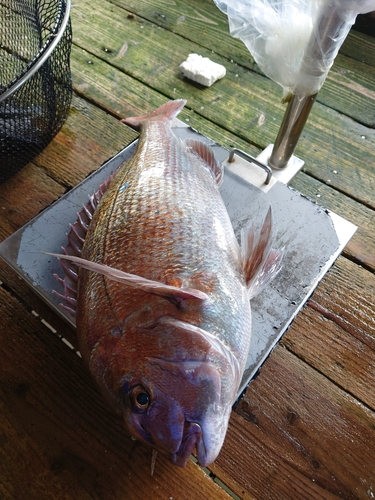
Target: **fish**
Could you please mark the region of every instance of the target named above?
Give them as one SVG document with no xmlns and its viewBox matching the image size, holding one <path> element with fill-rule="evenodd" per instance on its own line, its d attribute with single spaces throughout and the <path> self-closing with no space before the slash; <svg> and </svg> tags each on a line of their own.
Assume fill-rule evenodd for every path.
<svg viewBox="0 0 375 500">
<path fill-rule="evenodd" d="M 184 468 L 194 449 L 200 466 L 208 466 L 216 459 L 223 445 L 232 408 L 245 367 L 251 339 L 251 315 L 250 300 L 264 288 L 280 269 L 283 251 L 273 248 L 274 234 L 271 207 L 267 212 L 260 230 L 256 231 L 253 224 L 243 229 L 240 246 L 237 240 L 219 189 L 224 173 L 211 148 L 201 141 L 177 139 L 172 130 L 173 120 L 185 105 L 185 99 L 166 103 L 149 114 L 123 119 L 124 123 L 141 130 L 136 151 L 90 198 L 69 231 L 68 244 L 59 256 L 66 277 L 57 277 L 64 291 L 60 295 L 69 312 L 76 315 L 77 333 L 81 355 L 98 386 L 133 438 L 153 448 L 153 464 L 157 452 L 166 453 L 173 464 Z"/>
</svg>

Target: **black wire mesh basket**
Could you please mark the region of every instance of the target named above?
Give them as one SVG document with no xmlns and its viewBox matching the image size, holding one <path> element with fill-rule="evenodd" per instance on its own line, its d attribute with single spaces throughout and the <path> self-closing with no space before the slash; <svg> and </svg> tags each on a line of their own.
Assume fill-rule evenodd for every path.
<svg viewBox="0 0 375 500">
<path fill-rule="evenodd" d="M 61 128 L 69 112 L 72 94 L 70 66 L 70 54 L 72 39 L 70 19 L 70 0 L 0 0 L 0 182 L 4 181 L 23 167 L 45 148 Z"/>
</svg>

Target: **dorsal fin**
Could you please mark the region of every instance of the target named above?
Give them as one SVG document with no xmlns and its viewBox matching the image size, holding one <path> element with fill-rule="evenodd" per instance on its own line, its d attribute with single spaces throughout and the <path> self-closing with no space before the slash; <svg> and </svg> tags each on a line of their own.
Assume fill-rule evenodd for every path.
<svg viewBox="0 0 375 500">
<path fill-rule="evenodd" d="M 253 224 L 241 232 L 241 251 L 242 263 L 250 299 L 260 293 L 263 289 L 275 276 L 280 271 L 283 254 L 283 250 L 278 250 L 272 249 L 273 237 L 272 230 L 273 224 L 272 211 L 270 207 L 264 220 L 258 236 L 255 233 Z"/>
<path fill-rule="evenodd" d="M 77 220 L 72 224 L 70 224 L 70 231 L 67 235 L 68 243 L 66 247 L 62 247 L 62 251 L 64 255 L 71 255 L 80 257 L 86 234 L 94 212 L 98 204 L 108 187 L 117 170 L 105 180 L 94 194 L 90 196 L 88 201 L 77 215 Z M 63 288 L 63 294 L 54 291 L 54 294 L 64 301 L 61 306 L 74 316 L 76 313 L 77 283 L 78 277 L 77 273 L 78 269 L 76 264 L 68 261 L 61 262 L 64 273 L 64 280 L 55 274 L 55 278 Z"/>
<path fill-rule="evenodd" d="M 210 169 L 218 186 L 222 183 L 224 172 L 222 164 L 216 160 L 214 153 L 211 147 L 202 142 L 198 140 L 192 139 L 187 139 L 185 142 L 190 151 L 200 157 Z"/>
</svg>

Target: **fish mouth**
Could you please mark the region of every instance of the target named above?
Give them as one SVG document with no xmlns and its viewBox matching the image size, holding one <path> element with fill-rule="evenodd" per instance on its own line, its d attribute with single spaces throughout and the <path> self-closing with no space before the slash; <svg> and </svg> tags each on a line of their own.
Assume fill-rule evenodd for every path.
<svg viewBox="0 0 375 500">
<path fill-rule="evenodd" d="M 180 467 L 186 467 L 188 460 L 196 447 L 198 456 L 202 454 L 200 452 L 203 446 L 204 449 L 203 437 L 203 433 L 202 429 L 200 425 L 194 422 L 186 422 L 185 425 L 184 434 L 179 448 L 177 452 L 170 455 L 170 459 L 172 463 Z"/>
</svg>

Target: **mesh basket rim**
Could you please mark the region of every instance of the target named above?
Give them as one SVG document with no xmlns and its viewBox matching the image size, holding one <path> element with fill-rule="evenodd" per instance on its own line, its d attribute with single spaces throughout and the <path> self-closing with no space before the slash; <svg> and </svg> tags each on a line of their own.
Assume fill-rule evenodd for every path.
<svg viewBox="0 0 375 500">
<path fill-rule="evenodd" d="M 58 43 L 63 35 L 69 21 L 71 5 L 71 0 L 59 0 L 59 9 L 58 14 L 55 20 L 55 23 L 48 38 L 43 46 L 30 62 L 25 67 L 23 71 L 5 87 L 5 91 L 0 96 L 0 103 L 11 95 L 21 86 L 35 73 L 36 73 L 52 53 Z M 64 17 L 61 16 L 61 11 L 65 3 L 65 8 Z"/>
</svg>

